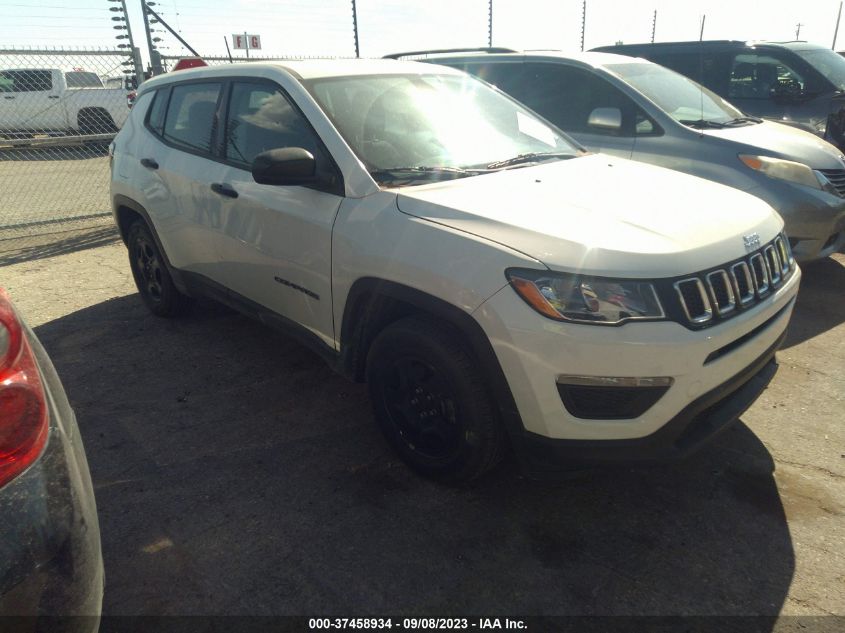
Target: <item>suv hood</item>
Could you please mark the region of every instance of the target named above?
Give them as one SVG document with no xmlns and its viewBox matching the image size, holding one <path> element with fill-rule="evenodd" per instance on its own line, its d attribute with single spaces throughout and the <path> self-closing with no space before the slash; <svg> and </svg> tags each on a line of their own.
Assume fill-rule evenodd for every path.
<svg viewBox="0 0 845 633">
<path fill-rule="evenodd" d="M 655 278 L 681 275 L 714 267 L 746 254 L 742 236 L 757 233 L 762 243 L 773 239 L 783 226 L 782 220 L 765 202 L 753 196 L 725 186 L 674 171 L 599 154 L 455 180 L 396 190 L 398 207 L 404 213 L 497 242 L 540 261 L 553 269 L 599 275 Z"/>
<path fill-rule="evenodd" d="M 790 126 L 770 121 L 760 123 L 740 127 L 711 130 L 695 130 L 708 136 L 715 137 L 741 144 L 746 147 L 737 147 L 737 153 L 757 153 L 802 163 L 816 169 L 845 169 L 845 165 L 840 157 L 841 153 L 836 147 L 819 137 L 807 131 Z"/>
</svg>

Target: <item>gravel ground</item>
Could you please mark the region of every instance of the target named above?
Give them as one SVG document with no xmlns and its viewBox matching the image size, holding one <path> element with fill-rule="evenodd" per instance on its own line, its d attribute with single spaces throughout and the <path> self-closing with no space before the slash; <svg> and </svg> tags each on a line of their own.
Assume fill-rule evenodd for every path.
<svg viewBox="0 0 845 633">
<path fill-rule="evenodd" d="M 105 614 L 271 614 L 346 615 L 403 614 L 650 614 L 845 615 L 845 416 L 845 255 L 808 266 L 778 375 L 758 402 L 712 446 L 686 462 L 671 466 L 582 473 L 558 483 L 527 482 L 510 463 L 469 489 L 444 488 L 417 478 L 400 465 L 376 432 L 365 389 L 333 374 L 316 356 L 293 341 L 222 307 L 203 303 L 187 318 L 168 322 L 148 315 L 134 291 L 123 246 L 106 228 L 7 251 L 0 278 L 52 356 L 78 416 L 94 480 L 101 523 L 107 582 L 104 603 Z"/>
</svg>

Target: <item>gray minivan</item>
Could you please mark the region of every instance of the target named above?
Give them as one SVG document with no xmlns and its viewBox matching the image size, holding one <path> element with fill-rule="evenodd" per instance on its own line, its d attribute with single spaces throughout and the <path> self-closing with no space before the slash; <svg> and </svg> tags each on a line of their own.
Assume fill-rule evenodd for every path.
<svg viewBox="0 0 845 633">
<path fill-rule="evenodd" d="M 592 50 L 644 58 L 686 75 L 727 99 L 744 113 L 783 122 L 817 134 L 845 151 L 845 59 L 828 48 L 803 41 L 784 42 L 722 41 L 696 41 L 604 46 Z"/>
<path fill-rule="evenodd" d="M 391 55 L 396 58 L 406 56 L 459 68 L 484 79 L 519 100 L 575 138 L 588 149 L 671 168 L 747 191 L 770 203 L 783 217 L 796 258 L 804 262 L 830 255 L 845 245 L 845 159 L 835 147 L 809 132 L 743 114 L 724 99 L 681 74 L 642 59 L 604 53 L 589 53 L 567 56 L 558 52 L 506 53 L 481 51 L 469 52 L 428 51 Z"/>
</svg>

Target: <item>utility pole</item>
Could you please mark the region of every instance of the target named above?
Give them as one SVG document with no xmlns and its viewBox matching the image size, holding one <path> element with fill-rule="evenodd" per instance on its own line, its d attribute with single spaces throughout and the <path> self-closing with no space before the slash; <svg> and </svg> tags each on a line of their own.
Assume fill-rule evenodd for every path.
<svg viewBox="0 0 845 633">
<path fill-rule="evenodd" d="M 352 12 L 353 22 L 354 42 L 356 59 L 360 57 L 359 44 L 358 28 L 357 19 L 357 11 L 356 0 L 352 0 Z"/>
<path fill-rule="evenodd" d="M 493 21 L 493 0 L 489 0 L 488 3 L 488 47 L 492 49 L 492 43 Z"/>
<path fill-rule="evenodd" d="M 842 10 L 843 3 L 841 0 L 839 7 L 837 17 L 835 30 L 833 39 L 832 48 L 835 52 L 836 47 L 836 43 Z"/>
<path fill-rule="evenodd" d="M 651 43 L 654 43 L 655 39 L 656 27 L 657 14 L 657 10 L 655 8 L 653 15 L 652 31 L 651 38 Z"/>
<path fill-rule="evenodd" d="M 797 27 L 796 30 L 795 41 L 799 40 L 800 33 L 800 29 L 803 24 L 799 22 L 796 26 Z"/>
<path fill-rule="evenodd" d="M 141 4 L 146 36 L 150 58 L 151 74 L 155 76 L 163 74 L 164 70 L 162 66 L 160 54 L 155 47 L 152 38 L 148 14 L 153 11 L 148 6 L 146 0 L 141 0 Z"/>
<path fill-rule="evenodd" d="M 131 64 L 133 67 L 133 74 L 135 78 L 135 86 L 140 86 L 144 79 L 142 62 L 139 48 L 135 44 L 128 16 L 125 0 L 108 0 L 112 2 L 119 2 L 120 6 L 109 9 L 114 12 L 122 13 L 123 19 L 122 21 L 119 16 L 115 16 L 114 20 L 125 22 L 114 27 L 116 30 L 125 30 L 127 34 L 118 36 L 118 39 L 128 39 L 128 45 L 120 44 L 117 48 L 129 48 L 131 55 Z"/>
<path fill-rule="evenodd" d="M 582 21 L 581 36 L 580 49 L 582 53 L 584 50 L 585 34 L 586 12 L 586 0 L 583 0 L 582 7 Z"/>
</svg>

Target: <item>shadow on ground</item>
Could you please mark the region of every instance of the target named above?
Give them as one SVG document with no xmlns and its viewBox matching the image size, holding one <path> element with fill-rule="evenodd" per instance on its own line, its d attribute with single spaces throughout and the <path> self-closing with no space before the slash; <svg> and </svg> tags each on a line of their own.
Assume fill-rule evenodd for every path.
<svg viewBox="0 0 845 633">
<path fill-rule="evenodd" d="M 782 346 L 783 349 L 790 348 L 831 329 L 845 322 L 845 258 L 837 255 L 814 262 L 802 265 L 802 275 L 801 286 L 786 340 Z"/>
<path fill-rule="evenodd" d="M 109 222 L 109 225 L 57 233 L 37 234 L 25 237 L 17 237 L 6 240 L 0 239 L 0 267 L 34 260 L 38 260 L 104 246 L 118 241 L 120 236 L 115 226 Z"/>
<path fill-rule="evenodd" d="M 257 323 L 213 305 L 201 305 L 186 319 L 168 321 L 149 316 L 135 294 L 93 306 L 36 328 L 52 357 L 76 410 L 94 479 L 101 524 L 107 580 L 105 614 L 471 614 L 778 614 L 785 600 L 794 569 L 793 547 L 773 474 L 773 458 L 746 426 L 738 424 L 698 457 L 677 466 L 581 474 L 563 482 L 541 484 L 522 479 L 511 462 L 471 488 L 445 488 L 417 478 L 398 463 L 375 429 L 365 389 L 340 378 L 307 349 Z"/>
</svg>

